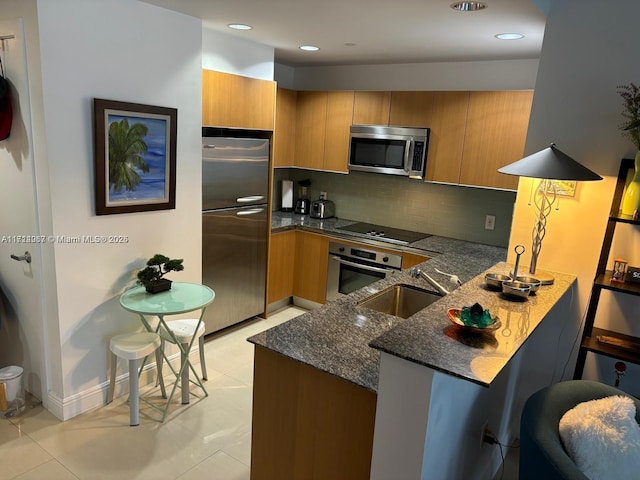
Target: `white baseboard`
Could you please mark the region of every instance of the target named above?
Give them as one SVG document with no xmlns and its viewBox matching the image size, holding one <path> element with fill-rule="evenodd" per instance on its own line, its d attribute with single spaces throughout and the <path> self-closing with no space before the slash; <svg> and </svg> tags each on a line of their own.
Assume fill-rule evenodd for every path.
<svg viewBox="0 0 640 480">
<path fill-rule="evenodd" d="M 109 385 L 109 380 L 84 391 L 61 399 L 51 391 L 43 401 L 43 406 L 58 419 L 65 421 L 96 408 L 106 405 L 107 393 Z M 155 362 L 146 365 L 140 377 L 139 383 L 141 387 L 156 382 L 157 370 Z M 129 378 L 128 371 L 116 377 L 114 398 L 129 394 Z M 193 365 L 199 364 L 199 349 L 196 341 L 190 353 L 190 360 Z M 180 367 L 180 352 L 169 355 L 169 361 L 177 371 Z M 165 364 L 164 372 L 171 371 Z"/>
</svg>

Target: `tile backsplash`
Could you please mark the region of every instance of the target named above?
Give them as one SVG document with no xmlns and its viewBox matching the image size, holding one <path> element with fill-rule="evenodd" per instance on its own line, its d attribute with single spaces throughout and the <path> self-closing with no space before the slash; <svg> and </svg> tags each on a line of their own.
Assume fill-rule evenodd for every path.
<svg viewBox="0 0 640 480">
<path fill-rule="evenodd" d="M 297 181 L 310 178 L 309 196 L 311 200 L 318 199 L 321 191 L 327 193 L 327 198 L 336 203 L 336 217 L 426 233 L 504 247 L 508 245 L 516 192 L 429 183 L 396 176 L 359 172 L 352 172 L 348 175 L 290 168 L 275 169 L 273 210 L 279 210 L 281 195 L 281 180 L 289 179 L 294 181 L 294 197 L 298 195 Z M 486 215 L 495 215 L 495 230 L 488 230 L 484 228 Z"/>
</svg>

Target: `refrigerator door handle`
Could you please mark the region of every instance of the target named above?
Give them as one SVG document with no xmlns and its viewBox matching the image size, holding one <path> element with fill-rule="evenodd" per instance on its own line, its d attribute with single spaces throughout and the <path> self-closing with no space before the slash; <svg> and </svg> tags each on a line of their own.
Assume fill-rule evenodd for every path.
<svg viewBox="0 0 640 480">
<path fill-rule="evenodd" d="M 236 202 L 241 203 L 256 203 L 264 199 L 265 199 L 265 197 L 261 195 L 255 195 L 257 196 L 253 196 L 241 197 L 236 199 Z"/>
<path fill-rule="evenodd" d="M 256 209 L 251 209 L 239 211 L 236 215 L 239 216 L 244 216 L 257 214 L 262 212 L 265 210 L 262 208 L 254 208 Z"/>
</svg>

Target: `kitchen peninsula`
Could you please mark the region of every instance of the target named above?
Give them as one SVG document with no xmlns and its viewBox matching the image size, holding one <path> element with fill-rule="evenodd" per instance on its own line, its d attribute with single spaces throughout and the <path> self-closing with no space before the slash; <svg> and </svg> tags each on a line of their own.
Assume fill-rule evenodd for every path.
<svg viewBox="0 0 640 480">
<path fill-rule="evenodd" d="M 453 471 L 450 464 L 458 463 L 458 472 L 474 468 L 480 471 L 488 465 L 469 465 L 474 457 L 484 456 L 470 450 L 463 460 L 453 453 L 458 451 L 452 440 L 465 447 L 471 435 L 478 451 L 481 446 L 481 435 L 482 423 L 492 416 L 486 411 L 481 420 L 474 419 L 470 410 L 486 408 L 493 391 L 501 396 L 514 385 L 509 373 L 509 364 L 534 331 L 576 281 L 572 275 L 556 274 L 555 285 L 544 287 L 524 302 L 512 302 L 484 285 L 484 272 L 507 273 L 512 267 L 504 262 L 506 249 L 433 236 L 411 244 L 407 248 L 424 251 L 431 259 L 418 266 L 431 275 L 436 269 L 457 274 L 464 285 L 406 320 L 358 306 L 360 301 L 392 285 L 405 284 L 432 290 L 427 282 L 402 271 L 249 339 L 256 347 L 254 378 L 254 408 L 252 446 L 252 478 L 393 478 L 419 478 L 435 453 L 446 475 Z M 477 336 L 462 333 L 448 321 L 446 313 L 449 308 L 461 308 L 479 302 L 501 318 L 502 326 L 492 334 Z M 272 226 L 280 228 L 301 228 L 333 235 L 344 220 L 323 220 L 280 218 L 276 215 Z M 452 424 L 449 441 L 430 435 Z M 444 400 L 458 403 L 458 411 L 447 409 Z M 495 406 L 509 411 L 508 400 L 504 400 Z M 435 445 L 439 441 L 453 450 L 447 452 Z M 491 463 L 491 456 L 484 452 L 485 464 Z"/>
</svg>

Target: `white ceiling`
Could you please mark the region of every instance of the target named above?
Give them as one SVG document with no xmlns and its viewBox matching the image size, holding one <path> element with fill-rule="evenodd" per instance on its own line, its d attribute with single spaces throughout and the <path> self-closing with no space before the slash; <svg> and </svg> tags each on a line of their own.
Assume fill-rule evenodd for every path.
<svg viewBox="0 0 640 480">
<path fill-rule="evenodd" d="M 531 0 L 484 0 L 488 8 L 474 12 L 460 12 L 449 8 L 454 0 L 144 0 L 142 1 L 202 19 L 205 28 L 270 46 L 275 49 L 275 62 L 292 66 L 405 63 L 484 60 L 533 59 L 539 58 L 546 17 Z M 524 39 L 505 41 L 497 40 L 494 35 L 504 32 L 525 34 Z M 251 24 L 252 30 L 240 32 L 232 30 L 226 26 L 231 23 Z M 321 47 L 319 52 L 306 52 L 299 50 L 297 46 L 309 44 Z"/>
</svg>

